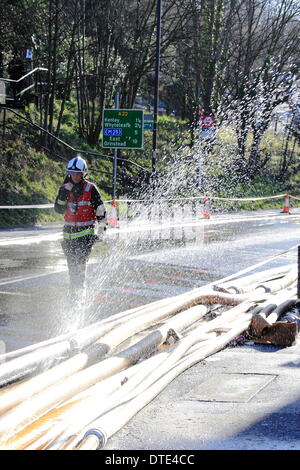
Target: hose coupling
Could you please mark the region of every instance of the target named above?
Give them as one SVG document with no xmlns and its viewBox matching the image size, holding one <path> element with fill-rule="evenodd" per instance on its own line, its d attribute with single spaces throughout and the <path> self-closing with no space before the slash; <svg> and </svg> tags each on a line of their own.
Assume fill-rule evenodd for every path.
<svg viewBox="0 0 300 470">
<path fill-rule="evenodd" d="M 174 343 L 180 340 L 182 337 L 179 333 L 174 330 L 175 329 L 170 328 L 167 333 L 167 337 L 166 338 L 165 343 L 170 344 Z"/>
<path fill-rule="evenodd" d="M 103 449 L 107 442 L 107 436 L 106 434 L 103 430 L 95 428 L 91 428 L 85 433 L 82 439 L 83 440 L 88 437 L 88 436 L 93 435 L 97 437 L 99 442 L 98 443 L 97 450 Z"/>
<path fill-rule="evenodd" d="M 230 294 L 233 289 L 234 293 L 239 294 L 243 294 L 244 292 L 244 290 L 240 287 L 238 287 L 233 285 L 229 287 L 228 286 L 227 291 L 229 291 Z"/>
<path fill-rule="evenodd" d="M 268 287 L 264 285 L 259 285 L 254 289 L 262 288 L 264 289 L 266 293 L 271 293 L 271 289 Z"/>
</svg>

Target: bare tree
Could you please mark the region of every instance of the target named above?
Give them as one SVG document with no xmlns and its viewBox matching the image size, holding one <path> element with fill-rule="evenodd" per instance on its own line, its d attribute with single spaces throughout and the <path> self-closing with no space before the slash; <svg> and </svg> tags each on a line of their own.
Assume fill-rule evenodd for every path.
<svg viewBox="0 0 300 470">
<path fill-rule="evenodd" d="M 223 33 L 225 29 L 227 32 L 227 18 L 231 16 L 226 12 L 225 6 L 230 9 L 230 2 L 224 2 L 224 0 L 192 0 L 184 3 L 188 19 L 182 26 L 181 37 L 176 44 L 176 50 L 174 63 L 172 68 L 173 82 L 169 87 L 169 95 L 171 100 L 175 90 L 181 90 L 181 99 L 178 103 L 182 118 L 188 118 L 190 122 L 196 126 L 199 118 L 199 109 L 203 108 L 206 114 L 212 112 L 216 106 L 214 91 L 223 43 L 229 37 Z M 192 125 L 191 130 L 195 129 Z"/>
<path fill-rule="evenodd" d="M 236 168 L 248 177 L 252 178 L 266 162 L 268 158 L 260 158 L 260 142 L 269 124 L 273 110 L 279 104 L 287 101 L 292 90 L 294 77 L 299 72 L 295 59 L 300 44 L 299 27 L 299 19 L 300 7 L 297 1 L 291 0 L 283 0 L 279 2 L 260 0 L 238 0 L 233 5 L 233 14 L 235 21 L 230 32 L 231 36 L 226 53 L 226 61 L 223 60 L 224 68 L 219 77 L 219 87 L 223 79 L 223 83 L 218 92 L 221 99 L 221 108 L 225 116 L 233 123 L 237 136 L 237 145 Z M 249 133 L 253 137 L 250 151 L 247 155 L 246 144 Z"/>
<path fill-rule="evenodd" d="M 39 15 L 42 19 L 36 28 L 34 36 L 36 54 L 40 65 L 46 66 L 47 70 L 45 82 L 43 87 L 39 89 L 39 102 L 40 124 L 49 132 L 59 135 L 66 100 L 70 93 L 72 80 L 72 73 L 74 69 L 75 49 L 75 36 L 78 26 L 78 0 L 47 0 L 46 4 L 40 3 L 39 7 L 40 11 Z M 54 118 L 56 114 L 56 100 L 61 97 L 61 104 L 57 121 Z"/>
<path fill-rule="evenodd" d="M 82 19 L 78 32 L 76 59 L 76 86 L 78 109 L 78 120 L 80 132 L 92 146 L 98 143 L 102 122 L 102 111 L 105 106 L 113 106 L 113 94 L 118 91 L 120 95 L 120 106 L 124 108 L 132 108 L 142 81 L 153 71 L 155 60 L 156 0 L 100 0 L 81 0 Z M 186 9 L 182 9 L 181 4 L 178 0 L 168 0 L 164 3 L 163 18 L 164 27 L 161 50 L 163 54 L 175 40 L 178 33 L 186 16 Z"/>
</svg>

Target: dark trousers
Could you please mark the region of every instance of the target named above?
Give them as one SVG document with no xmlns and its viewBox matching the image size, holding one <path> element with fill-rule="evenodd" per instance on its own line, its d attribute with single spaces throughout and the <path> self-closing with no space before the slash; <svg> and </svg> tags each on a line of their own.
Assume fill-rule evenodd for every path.
<svg viewBox="0 0 300 470">
<path fill-rule="evenodd" d="M 95 236 L 91 235 L 87 235 L 82 237 L 76 238 L 71 240 L 65 239 L 62 242 L 62 248 L 66 257 L 68 266 L 70 282 L 70 290 L 75 292 L 81 290 L 85 288 L 86 271 L 86 267 L 88 259 L 90 255 L 93 245 L 95 242 Z"/>
</svg>

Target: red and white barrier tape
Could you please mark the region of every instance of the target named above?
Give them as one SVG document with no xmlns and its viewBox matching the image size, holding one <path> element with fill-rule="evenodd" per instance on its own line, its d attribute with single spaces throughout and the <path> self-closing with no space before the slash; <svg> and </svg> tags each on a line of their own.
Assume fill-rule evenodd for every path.
<svg viewBox="0 0 300 470">
<path fill-rule="evenodd" d="M 0 209 L 28 209 L 28 208 L 32 209 L 36 208 L 39 209 L 50 208 L 54 208 L 54 204 L 39 204 L 35 205 L 6 205 L 0 206 Z"/>
<path fill-rule="evenodd" d="M 210 200 L 235 201 L 253 201 L 273 199 L 277 199 L 285 197 L 286 193 L 278 195 L 261 197 L 243 198 L 226 198 L 214 196 L 207 196 Z M 0 206 L 0 209 L 43 209 L 54 208 L 54 204 L 37 204 L 35 205 L 4 205 Z M 155 202 L 168 202 L 184 200 L 188 201 L 197 200 L 202 200 L 206 196 L 202 195 L 202 196 L 189 197 L 185 198 L 163 198 Z M 141 199 L 115 199 L 116 202 L 122 203 L 127 203 L 142 202 L 140 203 L 151 202 Z M 300 201 L 300 197 L 289 195 L 289 197 Z M 112 203 L 114 200 L 105 200 L 104 203 Z"/>
</svg>

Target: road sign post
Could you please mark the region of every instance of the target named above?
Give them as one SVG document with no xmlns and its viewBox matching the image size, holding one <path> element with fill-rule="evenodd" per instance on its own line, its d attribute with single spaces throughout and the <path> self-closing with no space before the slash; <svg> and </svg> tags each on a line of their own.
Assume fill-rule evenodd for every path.
<svg viewBox="0 0 300 470">
<path fill-rule="evenodd" d="M 113 173 L 113 175 L 112 188 L 113 188 L 112 193 L 112 197 L 114 201 L 116 198 L 116 194 L 117 174 L 117 162 L 118 150 L 116 147 L 114 150 Z M 115 106 L 116 111 L 119 107 L 119 94 L 117 91 L 114 98 Z"/>
<path fill-rule="evenodd" d="M 157 0 L 156 21 L 156 52 L 155 75 L 155 81 L 154 104 L 154 112 L 152 144 L 152 170 L 153 176 L 156 172 L 157 146 L 157 132 L 158 110 L 159 93 L 160 71 L 160 66 L 161 44 L 161 27 L 162 5 L 162 0 Z"/>
</svg>

